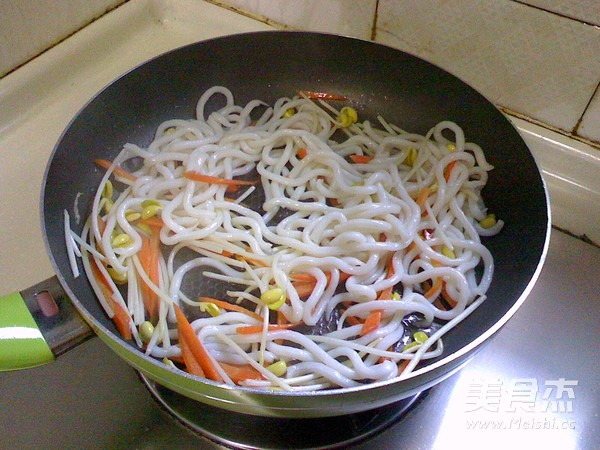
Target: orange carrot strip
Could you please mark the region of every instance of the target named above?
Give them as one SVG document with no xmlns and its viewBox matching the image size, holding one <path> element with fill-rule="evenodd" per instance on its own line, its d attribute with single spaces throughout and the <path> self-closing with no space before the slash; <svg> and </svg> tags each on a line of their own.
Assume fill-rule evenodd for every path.
<svg viewBox="0 0 600 450">
<path fill-rule="evenodd" d="M 312 293 L 316 285 L 316 282 L 312 281 L 313 282 L 307 282 L 302 281 L 298 282 L 292 282 L 293 285 L 296 290 L 298 295 L 300 298 L 304 298 L 309 297 Z"/>
<path fill-rule="evenodd" d="M 304 148 L 300 148 L 297 152 L 297 157 L 300 159 L 302 159 L 307 156 L 307 150 Z"/>
<path fill-rule="evenodd" d="M 114 175 L 118 176 L 118 177 L 132 181 L 136 181 L 137 177 L 118 166 L 119 165 L 115 166 L 113 171 Z M 95 162 L 97 165 L 107 170 L 112 166 L 112 162 L 104 159 L 96 159 Z"/>
<path fill-rule="evenodd" d="M 456 160 L 452 161 L 446 166 L 446 167 L 444 171 L 444 177 L 447 183 L 448 180 L 449 181 L 452 169 L 453 169 L 456 163 Z"/>
<path fill-rule="evenodd" d="M 159 285 L 159 267 L 160 237 L 159 232 L 157 227 L 151 227 L 151 237 L 141 236 L 142 242 L 142 246 L 138 254 L 140 262 L 149 279 L 157 286 Z M 143 279 L 140 286 L 145 307 L 150 317 L 150 321 L 154 322 L 158 316 L 160 299 L 159 297 Z"/>
<path fill-rule="evenodd" d="M 260 267 L 268 267 L 268 264 L 258 259 L 249 258 L 249 257 L 240 254 L 235 256 L 236 259 L 240 261 L 245 261 L 252 265 Z"/>
<path fill-rule="evenodd" d="M 209 297 L 200 297 L 198 301 L 203 302 L 212 303 L 221 308 L 227 310 L 239 312 L 247 315 L 256 319 L 261 322 L 263 321 L 263 317 L 241 306 L 224 301 L 216 299 Z"/>
<path fill-rule="evenodd" d="M 443 283 L 443 285 L 441 293 L 442 297 L 446 300 L 449 305 L 454 308 L 457 305 L 457 301 L 455 300 L 447 293 L 446 288 L 446 283 Z"/>
<path fill-rule="evenodd" d="M 94 277 L 97 281 L 100 288 L 105 299 L 113 311 L 114 315 L 112 319 L 122 337 L 127 340 L 132 339 L 131 324 L 131 317 L 127 310 L 124 308 L 112 298 L 113 292 L 105 277 L 96 264 L 95 260 L 91 260 L 90 265 Z"/>
<path fill-rule="evenodd" d="M 347 316 L 346 321 L 347 322 L 351 325 L 358 325 L 362 324 L 359 319 L 354 316 Z"/>
<path fill-rule="evenodd" d="M 387 288 L 382 290 L 379 294 L 377 298 L 379 300 L 385 300 L 390 299 L 392 298 L 393 290 L 393 286 L 391 286 Z M 387 263 L 386 268 L 387 275 L 386 278 L 390 278 L 394 275 L 395 271 L 393 265 L 393 257 L 390 257 Z"/>
<path fill-rule="evenodd" d="M 185 339 L 180 339 L 180 342 L 179 342 L 182 353 L 182 358 L 188 373 L 201 377 L 205 377 L 204 371 L 192 353 L 190 348 Z"/>
<path fill-rule="evenodd" d="M 403 360 L 403 362 L 398 365 L 398 374 L 402 373 L 406 368 L 410 362 L 411 360 L 409 359 L 405 359 L 407 360 Z"/>
<path fill-rule="evenodd" d="M 422 212 L 423 215 L 427 214 L 426 210 L 425 209 L 425 203 L 427 199 L 431 193 L 431 191 L 430 187 L 426 186 L 427 187 L 422 188 L 417 197 L 415 201 L 418 205 L 423 213 Z"/>
<path fill-rule="evenodd" d="M 161 217 L 155 216 L 144 219 L 138 219 L 135 223 L 140 223 L 150 225 L 148 226 L 161 228 L 166 225 L 165 224 Z"/>
<path fill-rule="evenodd" d="M 263 325 L 257 325 L 255 326 L 241 326 L 236 328 L 236 332 L 239 334 L 245 335 L 262 333 L 263 329 Z M 285 324 L 274 324 L 268 325 L 268 331 L 277 331 L 290 329 L 297 326 L 298 324 L 289 323 Z"/>
<path fill-rule="evenodd" d="M 180 340 L 185 340 L 185 345 L 189 346 L 190 351 L 204 372 L 207 378 L 216 381 L 223 381 L 223 380 L 208 352 L 196 334 L 194 330 L 182 311 L 175 303 L 174 305 L 177 321 L 177 327 Z"/>
<path fill-rule="evenodd" d="M 441 277 L 438 277 L 432 287 L 427 290 L 424 295 L 424 297 L 430 300 L 433 298 L 438 296 L 443 286 L 443 281 Z"/>
<path fill-rule="evenodd" d="M 373 160 L 373 157 L 369 155 L 362 155 L 354 154 L 349 156 L 350 159 L 355 163 L 362 164 L 366 164 Z"/>
<path fill-rule="evenodd" d="M 193 171 L 187 171 L 182 175 L 186 178 L 193 181 L 201 182 L 210 184 L 214 184 L 230 186 L 244 186 L 253 185 L 257 183 L 257 181 L 251 181 L 232 179 L 228 179 L 206 175 Z"/>
<path fill-rule="evenodd" d="M 219 363 L 219 364 L 231 379 L 234 383 L 238 384 L 241 382 L 249 379 L 256 380 L 264 379 L 263 375 L 257 370 L 249 364 L 238 366 L 240 365 L 234 365 L 222 362 Z"/>
<path fill-rule="evenodd" d="M 379 328 L 382 316 L 382 310 L 372 310 L 369 314 L 363 323 L 360 333 L 361 337 L 369 333 L 374 331 Z"/>
<path fill-rule="evenodd" d="M 376 330 L 380 325 L 383 314 L 383 310 L 372 310 L 369 314 L 365 320 L 363 326 L 359 335 L 363 336 L 371 332 Z M 380 291 L 378 295 L 377 300 L 386 300 L 392 298 L 393 290 L 393 285 L 387 288 Z M 387 274 L 386 278 L 390 278 L 394 275 L 393 258 L 394 257 L 390 257 L 387 262 L 386 269 Z"/>
<path fill-rule="evenodd" d="M 305 90 L 301 90 L 297 92 L 299 95 L 303 95 L 311 99 L 318 99 L 338 101 L 342 101 L 347 100 L 347 97 L 342 95 L 328 93 L 311 91 Z"/>
<path fill-rule="evenodd" d="M 312 274 L 306 273 L 294 272 L 289 275 L 292 280 L 299 282 L 316 283 L 316 278 Z M 340 281 L 345 281 L 349 276 L 349 275 L 340 271 Z M 325 275 L 329 281 L 331 279 L 331 275 L 328 271 Z"/>
<path fill-rule="evenodd" d="M 315 277 L 312 275 L 308 273 L 300 273 L 294 272 L 289 275 L 292 280 L 302 282 L 309 282 L 313 283 L 316 282 Z"/>
</svg>

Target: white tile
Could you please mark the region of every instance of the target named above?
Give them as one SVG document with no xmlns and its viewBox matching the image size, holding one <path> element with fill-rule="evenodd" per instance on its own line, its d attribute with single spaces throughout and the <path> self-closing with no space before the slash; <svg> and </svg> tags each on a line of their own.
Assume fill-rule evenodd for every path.
<svg viewBox="0 0 600 450">
<path fill-rule="evenodd" d="M 507 116 L 517 128 L 526 143 L 530 149 L 541 171 L 549 193 L 551 209 L 552 224 L 577 235 L 584 235 L 596 243 L 600 244 L 600 189 L 600 151 L 584 143 L 511 116 Z"/>
<path fill-rule="evenodd" d="M 449 2 L 442 0 L 380 0 L 376 40 L 399 48 L 427 59 L 463 79 L 496 103 L 506 108 L 568 132 L 574 129 L 596 87 L 600 70 L 600 28 L 588 25 L 511 1 L 481 0 L 460 0 Z"/>
<path fill-rule="evenodd" d="M 521 2 L 531 5 L 559 14 L 597 25 L 600 25 L 600 2 L 597 0 L 526 0 Z"/>
<path fill-rule="evenodd" d="M 0 2 L 0 77 L 11 70 L 63 39 L 94 19 L 100 16 L 110 9 L 126 0 L 63 0 L 59 1 L 49 0 L 32 1 L 18 0 Z"/>
<path fill-rule="evenodd" d="M 1 246 L 0 271 L 0 291 L 5 293 L 26 288 L 50 276 L 54 273 L 46 252 L 40 226 L 39 205 L 42 180 L 46 163 L 61 133 L 80 108 L 103 87 L 138 64 L 168 50 L 197 41 L 223 35 L 271 29 L 262 23 L 202 1 L 192 0 L 131 0 L 119 8 L 106 15 L 0 80 L 0 203 L 4 212 L 0 216 L 0 229 L 4 238 Z"/>
<path fill-rule="evenodd" d="M 357 37 L 364 39 L 370 39 L 376 4 L 376 0 L 363 0 L 359 1 L 347 0 L 279 0 L 275 1 L 269 0 L 224 0 L 219 3 L 237 8 L 255 15 L 261 16 L 275 22 L 294 29 L 333 33 Z"/>
<path fill-rule="evenodd" d="M 577 135 L 596 142 L 600 145 L 600 87 L 592 99 L 576 131 Z"/>
</svg>

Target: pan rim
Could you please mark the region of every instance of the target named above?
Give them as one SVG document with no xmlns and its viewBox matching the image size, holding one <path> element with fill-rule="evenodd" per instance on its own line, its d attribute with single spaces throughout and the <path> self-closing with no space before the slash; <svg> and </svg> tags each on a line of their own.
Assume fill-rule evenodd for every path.
<svg viewBox="0 0 600 450">
<path fill-rule="evenodd" d="M 280 33 L 302 35 L 319 35 L 358 41 L 370 45 L 381 46 L 410 55 L 439 69 L 439 67 L 425 59 L 383 44 L 358 38 L 327 33 L 283 30 L 284 31 L 264 31 L 236 34 L 200 41 L 170 50 L 145 61 L 137 65 L 113 80 L 101 89 L 81 107 L 64 129 L 48 159 L 42 182 L 41 200 L 39 204 L 41 223 L 45 247 L 60 284 L 76 307 L 96 332 L 100 331 L 127 352 L 132 352 L 158 368 L 189 379 L 221 389 L 238 391 L 254 395 L 293 397 L 327 397 L 378 389 L 393 384 L 415 379 L 453 362 L 474 351 L 501 329 L 523 304 L 539 277 L 549 249 L 551 225 L 551 213 L 548 189 L 539 169 L 543 189 L 546 208 L 546 226 L 543 247 L 535 269 L 525 288 L 504 315 L 476 338 L 452 353 L 445 355 L 431 364 L 421 368 L 402 379 L 397 378 L 346 388 L 338 388 L 316 391 L 271 391 L 239 386 L 230 386 L 185 373 L 178 369 L 169 368 L 156 359 L 135 348 L 101 323 L 80 301 L 65 278 L 56 260 L 50 245 L 46 220 L 44 212 L 45 200 L 45 191 L 52 162 L 65 135 L 83 111 L 111 86 L 146 64 L 188 47 L 243 36 Z M 470 87 L 468 83 L 445 69 L 441 69 L 460 81 Z M 490 105 L 497 107 L 482 94 L 477 91 Z M 511 124 L 517 133 L 516 128 Z"/>
</svg>

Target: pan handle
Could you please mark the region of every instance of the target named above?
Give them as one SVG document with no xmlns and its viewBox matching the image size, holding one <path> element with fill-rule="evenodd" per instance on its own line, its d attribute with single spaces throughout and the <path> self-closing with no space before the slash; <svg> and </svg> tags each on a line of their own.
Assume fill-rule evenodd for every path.
<svg viewBox="0 0 600 450">
<path fill-rule="evenodd" d="M 0 371 L 14 370 L 34 367 L 51 362 L 58 356 L 93 336 L 93 332 L 74 307 L 56 277 L 52 277 L 20 292 L 16 292 L 0 297 Z"/>
</svg>

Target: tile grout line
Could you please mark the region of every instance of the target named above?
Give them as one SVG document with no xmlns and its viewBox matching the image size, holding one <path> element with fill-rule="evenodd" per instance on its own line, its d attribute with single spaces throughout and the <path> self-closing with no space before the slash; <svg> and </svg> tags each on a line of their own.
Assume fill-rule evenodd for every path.
<svg viewBox="0 0 600 450">
<path fill-rule="evenodd" d="M 562 13 L 555 11 L 550 10 L 539 6 L 533 5 L 522 0 L 509 0 L 520 5 L 541 11 L 547 13 L 551 14 L 564 19 L 575 21 L 581 24 L 599 29 L 600 29 L 600 24 L 594 24 L 596 23 L 586 21 L 579 18 Z"/>
</svg>

